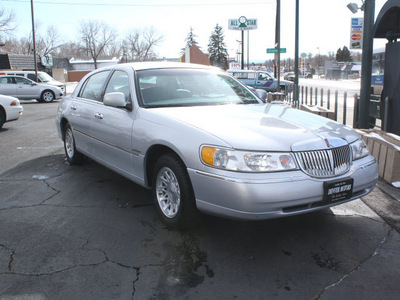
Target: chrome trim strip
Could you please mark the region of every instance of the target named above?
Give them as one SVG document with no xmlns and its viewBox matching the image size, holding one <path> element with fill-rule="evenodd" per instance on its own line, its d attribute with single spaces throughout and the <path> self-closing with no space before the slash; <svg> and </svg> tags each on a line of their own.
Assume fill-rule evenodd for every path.
<svg viewBox="0 0 400 300">
<path fill-rule="evenodd" d="M 254 180 L 242 179 L 234 178 L 212 174 L 206 172 L 195 170 L 194 171 L 195 173 L 199 175 L 210 177 L 229 182 L 247 184 L 262 184 L 281 183 L 286 182 L 303 181 L 308 180 L 308 178 L 298 177 L 292 178 L 280 178 L 276 179 L 260 180 Z"/>
<path fill-rule="evenodd" d="M 364 169 L 373 165 L 377 163 L 377 161 L 375 157 L 373 160 L 359 167 L 360 170 Z"/>
</svg>

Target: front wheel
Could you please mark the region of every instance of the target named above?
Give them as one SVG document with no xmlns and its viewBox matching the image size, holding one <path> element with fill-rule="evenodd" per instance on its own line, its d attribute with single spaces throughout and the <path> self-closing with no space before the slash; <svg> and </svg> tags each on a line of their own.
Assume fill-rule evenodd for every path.
<svg viewBox="0 0 400 300">
<path fill-rule="evenodd" d="M 49 90 L 47 90 L 43 92 L 41 96 L 41 102 L 49 103 L 53 101 L 55 98 L 55 96 L 53 92 Z"/>
<path fill-rule="evenodd" d="M 72 130 L 71 126 L 68 124 L 65 125 L 64 134 L 64 148 L 68 163 L 72 165 L 78 165 L 83 163 L 84 159 L 84 158 L 83 154 L 82 154 L 76 150 L 75 141 Z"/>
<path fill-rule="evenodd" d="M 0 111 L 0 130 L 6 121 L 6 116 L 3 110 L 1 108 Z"/>
<path fill-rule="evenodd" d="M 154 168 L 152 184 L 152 190 L 157 210 L 160 215 L 163 222 L 170 226 L 176 226 L 187 225 L 190 220 L 197 214 L 193 189 L 185 166 L 177 156 L 171 154 L 167 154 L 160 157 L 156 163 Z"/>
</svg>

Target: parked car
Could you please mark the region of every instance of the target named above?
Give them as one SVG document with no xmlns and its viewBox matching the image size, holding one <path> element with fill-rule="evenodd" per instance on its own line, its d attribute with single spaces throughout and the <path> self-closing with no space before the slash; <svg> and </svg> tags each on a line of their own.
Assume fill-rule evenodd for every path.
<svg viewBox="0 0 400 300">
<path fill-rule="evenodd" d="M 0 71 L 0 75 L 1 75 L 22 76 L 31 80 L 38 83 L 41 83 L 58 87 L 65 93 L 66 89 L 64 84 L 63 83 L 56 80 L 47 73 L 42 71 L 38 71 L 37 74 L 37 81 L 36 79 L 36 75 L 35 71 L 18 71 L 12 70 L 14 71 Z"/>
<path fill-rule="evenodd" d="M 16 98 L 9 96 L 4 95 L 0 95 L 0 130 L 6 121 L 7 122 L 18 120 L 19 116 L 22 115 L 23 111 L 23 107 L 20 105 L 20 101 Z"/>
<path fill-rule="evenodd" d="M 86 156 L 151 190 L 157 209 L 163 221 L 170 225 L 188 222 L 197 211 L 230 218 L 256 220 L 294 215 L 313 211 L 344 203 L 363 196 L 372 191 L 377 181 L 377 164 L 360 135 L 350 128 L 325 118 L 279 104 L 264 103 L 242 83 L 225 73 L 211 67 L 181 63 L 132 63 L 102 68 L 88 74 L 80 81 L 72 95 L 60 102 L 56 119 L 58 134 L 63 141 L 67 160 L 71 164 L 80 164 Z"/>
<path fill-rule="evenodd" d="M 295 72 L 286 72 L 284 75 L 284 80 L 286 80 L 294 82 L 295 78 Z"/>
<path fill-rule="evenodd" d="M 293 82 L 282 80 L 280 80 L 280 87 L 278 90 L 278 81 L 270 73 L 263 71 L 241 70 L 232 69 L 227 71 L 229 74 L 242 82 L 247 85 L 259 89 L 263 89 L 269 92 L 285 91 L 289 92 L 293 92 Z"/>
<path fill-rule="evenodd" d="M 39 84 L 29 79 L 18 76 L 12 76 L 4 75 L 0 77 L 0 94 L 12 96 L 17 98 L 21 100 L 28 100 L 35 99 L 40 102 L 44 102 L 48 103 L 53 101 L 55 99 L 59 99 L 64 95 L 61 89 L 55 86 L 42 84 Z"/>
</svg>

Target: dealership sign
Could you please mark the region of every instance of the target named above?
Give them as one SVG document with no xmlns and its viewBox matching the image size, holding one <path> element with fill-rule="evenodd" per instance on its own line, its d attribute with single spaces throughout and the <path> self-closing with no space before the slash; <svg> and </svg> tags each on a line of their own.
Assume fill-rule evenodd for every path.
<svg viewBox="0 0 400 300">
<path fill-rule="evenodd" d="M 247 19 L 246 17 L 242 16 L 238 19 L 229 19 L 228 22 L 228 29 L 235 30 L 250 30 L 257 29 L 257 19 Z"/>
<path fill-rule="evenodd" d="M 364 19 L 362 18 L 351 18 L 351 23 L 350 42 L 350 49 L 362 49 L 363 31 Z"/>
</svg>

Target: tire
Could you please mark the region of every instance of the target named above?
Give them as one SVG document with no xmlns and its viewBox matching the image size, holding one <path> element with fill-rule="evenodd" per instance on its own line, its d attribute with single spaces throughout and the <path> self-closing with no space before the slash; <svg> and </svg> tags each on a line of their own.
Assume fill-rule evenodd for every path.
<svg viewBox="0 0 400 300">
<path fill-rule="evenodd" d="M 162 220 L 166 225 L 174 227 L 181 226 L 185 226 L 189 225 L 189 222 L 195 221 L 197 214 L 193 189 L 185 166 L 177 156 L 171 154 L 167 154 L 160 157 L 156 163 L 153 171 L 152 186 L 152 191 L 157 210 Z"/>
<path fill-rule="evenodd" d="M 64 148 L 67 160 L 70 165 L 79 165 L 83 163 L 84 161 L 84 155 L 79 152 L 76 149 L 75 138 L 74 140 L 73 132 L 71 127 L 68 123 L 65 125 L 64 132 Z"/>
<path fill-rule="evenodd" d="M 0 109 L 0 130 L 6 121 L 6 117 L 5 113 L 2 108 L 1 106 Z"/>
<path fill-rule="evenodd" d="M 40 102 L 48 103 L 52 102 L 55 98 L 55 96 L 54 92 L 53 92 L 49 90 L 44 90 L 46 91 L 43 91 L 41 95 Z"/>
</svg>

